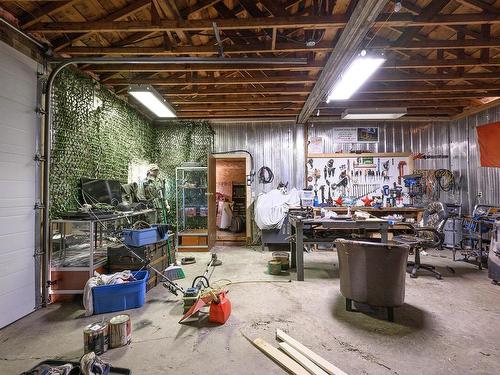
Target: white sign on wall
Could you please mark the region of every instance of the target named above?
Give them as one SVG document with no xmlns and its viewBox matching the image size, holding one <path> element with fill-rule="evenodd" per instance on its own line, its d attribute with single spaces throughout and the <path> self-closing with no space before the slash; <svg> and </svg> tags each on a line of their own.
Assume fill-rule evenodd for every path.
<svg viewBox="0 0 500 375">
<path fill-rule="evenodd" d="M 371 142 L 378 142 L 379 138 L 379 131 L 378 127 L 347 127 L 343 128 L 332 128 L 333 135 L 333 139 L 335 143 L 348 143 Z"/>
</svg>

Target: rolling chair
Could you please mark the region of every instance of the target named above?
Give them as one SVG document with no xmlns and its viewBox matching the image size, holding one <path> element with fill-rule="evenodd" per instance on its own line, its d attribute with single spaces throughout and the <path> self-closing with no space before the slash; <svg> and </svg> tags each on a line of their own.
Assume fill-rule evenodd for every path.
<svg viewBox="0 0 500 375">
<path fill-rule="evenodd" d="M 393 241 L 403 244 L 409 245 L 411 250 L 413 250 L 415 255 L 415 260 L 407 262 L 407 270 L 412 278 L 418 278 L 417 272 L 421 269 L 428 271 L 434 275 L 438 280 L 442 279 L 442 275 L 435 270 L 435 266 L 421 263 L 420 256 L 420 252 L 425 249 L 438 248 L 443 244 L 444 238 L 444 226 L 448 217 L 444 204 L 440 202 L 433 202 L 429 204 L 424 212 L 424 226 L 421 227 L 406 223 L 402 223 L 410 228 L 413 233 L 394 236 Z"/>
</svg>

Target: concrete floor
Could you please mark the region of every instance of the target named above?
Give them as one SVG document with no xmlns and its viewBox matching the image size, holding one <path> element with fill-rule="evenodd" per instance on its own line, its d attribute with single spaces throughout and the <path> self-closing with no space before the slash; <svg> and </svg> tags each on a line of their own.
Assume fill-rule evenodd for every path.
<svg viewBox="0 0 500 375">
<path fill-rule="evenodd" d="M 253 338 L 261 337 L 276 346 L 274 335 L 276 327 L 282 329 L 345 371 L 350 374 L 499 374 L 500 358 L 500 287 L 491 285 L 485 271 L 479 271 L 471 265 L 449 260 L 449 251 L 431 253 L 422 260 L 441 266 L 444 279 L 439 281 L 430 276 L 421 276 L 417 279 L 407 278 L 406 304 L 395 312 L 396 323 L 384 322 L 382 313 L 378 316 L 346 312 L 339 288 L 336 252 L 319 252 L 306 255 L 306 282 L 238 284 L 229 287 L 233 313 L 224 326 L 211 326 L 206 323 L 190 326 L 177 324 L 182 312 L 181 300 L 159 285 L 148 293 L 144 308 L 128 311 L 133 321 L 133 341 L 130 346 L 108 351 L 103 357 L 114 365 L 132 369 L 133 374 L 283 374 L 283 370 L 248 342 L 241 333 Z M 0 331 L 0 374 L 16 374 L 47 358 L 78 359 L 82 354 L 82 330 L 87 324 L 115 314 L 85 318 L 79 304 L 56 304 L 34 313 Z M 269 252 L 262 253 L 252 248 L 217 248 L 224 264 L 216 269 L 213 279 L 226 278 L 233 280 L 287 280 L 296 276 L 269 276 L 266 271 L 266 262 L 272 257 Z M 198 264 L 185 267 L 188 278 L 181 283 L 186 287 L 194 275 L 201 274 L 209 255 L 196 253 Z M 455 275 L 446 270 L 446 264 L 455 268 Z"/>
</svg>

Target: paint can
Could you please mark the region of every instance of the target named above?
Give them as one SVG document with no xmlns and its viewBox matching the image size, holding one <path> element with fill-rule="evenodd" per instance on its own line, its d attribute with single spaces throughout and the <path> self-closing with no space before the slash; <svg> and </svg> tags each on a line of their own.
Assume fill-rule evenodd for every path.
<svg viewBox="0 0 500 375">
<path fill-rule="evenodd" d="M 115 348 L 123 346 L 130 344 L 131 340 L 131 320 L 129 315 L 125 314 L 121 314 L 114 317 L 110 319 L 109 326 L 109 343 L 110 348 Z"/>
<path fill-rule="evenodd" d="M 268 262 L 268 270 L 269 274 L 274 275 L 279 275 L 281 274 L 282 266 L 281 262 L 278 260 L 274 260 L 274 259 Z"/>
<path fill-rule="evenodd" d="M 83 332 L 84 340 L 84 353 L 94 352 L 96 355 L 100 355 L 107 351 L 109 343 L 108 328 L 108 322 L 95 322 L 85 327 Z"/>
<path fill-rule="evenodd" d="M 289 256 L 287 252 L 273 252 L 272 255 L 274 260 L 276 260 L 280 261 L 282 266 L 282 270 L 288 270 L 289 268 Z"/>
</svg>

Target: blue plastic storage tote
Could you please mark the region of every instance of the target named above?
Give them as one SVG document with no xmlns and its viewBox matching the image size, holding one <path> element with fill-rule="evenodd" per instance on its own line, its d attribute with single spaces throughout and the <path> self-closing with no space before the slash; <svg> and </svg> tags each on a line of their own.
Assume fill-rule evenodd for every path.
<svg viewBox="0 0 500 375">
<path fill-rule="evenodd" d="M 134 247 L 139 247 L 155 243 L 164 240 L 166 240 L 168 236 L 167 231 L 165 231 L 165 235 L 161 238 L 157 229 L 157 225 L 152 225 L 151 228 L 141 229 L 124 229 L 123 232 L 124 241 L 126 245 Z"/>
<path fill-rule="evenodd" d="M 144 305 L 146 290 L 146 285 L 149 275 L 149 271 L 138 271 L 132 273 L 137 280 L 121 284 L 97 286 L 92 289 L 93 299 L 93 306 L 94 314 L 99 314 L 126 310 L 140 307 Z"/>
</svg>

